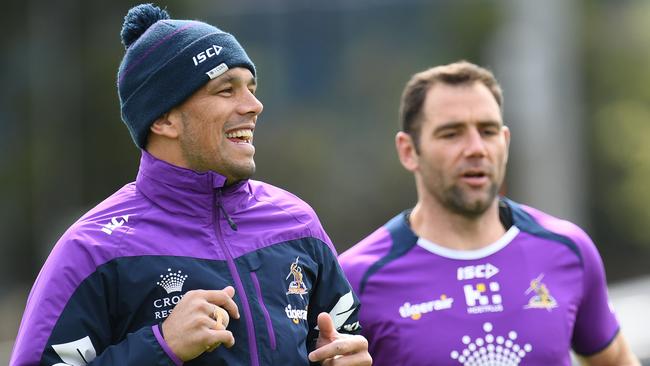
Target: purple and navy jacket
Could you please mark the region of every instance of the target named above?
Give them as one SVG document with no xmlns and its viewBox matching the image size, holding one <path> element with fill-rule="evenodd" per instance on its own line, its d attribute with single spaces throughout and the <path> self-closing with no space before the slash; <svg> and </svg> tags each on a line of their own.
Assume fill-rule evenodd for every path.
<svg viewBox="0 0 650 366">
<path fill-rule="evenodd" d="M 79 219 L 59 240 L 43 267 L 30 293 L 10 362 L 12 366 L 37 365 L 182 365 L 181 361 L 170 351 L 161 334 L 159 325 L 187 291 L 195 289 L 221 289 L 231 284 L 237 290 L 234 299 L 239 308 L 241 319 L 231 319 L 228 329 L 234 333 L 235 345 L 231 348 L 220 347 L 185 363 L 189 365 L 308 365 L 307 353 L 313 349 L 318 334 L 316 318 L 320 312 L 329 312 L 340 332 L 355 333 L 360 329 L 357 321 L 358 301 L 337 262 L 335 249 L 312 209 L 304 202 L 287 192 L 262 182 L 247 180 L 225 187 L 225 177 L 213 172 L 199 173 L 173 166 L 144 152 L 136 182 L 127 185 Z"/>
<path fill-rule="evenodd" d="M 478 250 L 463 251 L 453 250 L 419 237 L 411 230 L 408 220 L 409 211 L 403 212 L 340 256 L 339 260 L 362 304 L 359 316 L 362 332 L 369 342 L 369 350 L 376 366 L 393 365 L 494 365 L 571 365 L 569 349 L 583 355 L 590 355 L 605 349 L 618 333 L 619 325 L 609 305 L 603 263 L 594 244 L 585 232 L 572 223 L 559 219 L 502 197 L 499 203 L 501 220 L 507 231 L 498 241 Z"/>
</svg>

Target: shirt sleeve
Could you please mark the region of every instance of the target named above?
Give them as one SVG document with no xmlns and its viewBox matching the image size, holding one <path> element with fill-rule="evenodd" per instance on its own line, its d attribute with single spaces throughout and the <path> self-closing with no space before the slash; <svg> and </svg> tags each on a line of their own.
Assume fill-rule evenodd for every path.
<svg viewBox="0 0 650 366">
<path fill-rule="evenodd" d="M 583 289 L 583 295 L 577 313 L 572 339 L 572 345 L 575 352 L 587 356 L 601 351 L 609 345 L 618 333 L 619 324 L 609 301 L 604 265 L 596 247 L 589 237 L 585 234 L 578 243 L 580 246 L 584 268 Z"/>
</svg>

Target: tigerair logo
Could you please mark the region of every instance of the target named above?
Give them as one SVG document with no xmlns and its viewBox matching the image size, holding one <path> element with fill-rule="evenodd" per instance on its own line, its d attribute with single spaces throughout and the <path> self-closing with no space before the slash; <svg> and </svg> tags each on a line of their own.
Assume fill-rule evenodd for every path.
<svg viewBox="0 0 650 366">
<path fill-rule="evenodd" d="M 516 343 L 519 334 L 513 330 L 509 331 L 506 336 L 498 335 L 496 336 L 492 333 L 493 327 L 492 323 L 487 322 L 483 324 L 484 336 L 473 339 L 468 335 L 462 336 L 461 341 L 465 348 L 458 350 L 453 350 L 450 354 L 451 359 L 455 360 L 460 364 L 466 366 L 515 366 L 519 364 L 533 348 L 528 342 L 523 345 Z"/>
<path fill-rule="evenodd" d="M 154 300 L 153 305 L 155 309 L 154 314 L 155 319 L 164 319 L 170 315 L 174 307 L 183 297 L 182 291 L 185 280 L 188 278 L 188 275 L 183 275 L 181 270 L 174 272 L 169 267 L 166 274 L 160 274 L 160 281 L 156 282 L 157 285 L 163 288 L 168 296 L 167 296 Z M 171 295 L 175 293 L 179 294 Z"/>
<path fill-rule="evenodd" d="M 304 309 L 292 308 L 291 304 L 288 304 L 285 308 L 285 312 L 288 318 L 292 320 L 294 324 L 298 324 L 301 320 L 307 321 L 307 313 L 308 315 L 307 307 Z"/>
<path fill-rule="evenodd" d="M 290 271 L 284 280 L 287 280 L 293 276 L 293 280 L 289 283 L 288 290 L 285 295 L 293 294 L 294 295 L 299 295 L 301 298 L 309 292 L 303 280 L 303 275 L 302 268 L 299 264 L 299 257 L 297 257 L 295 262 L 291 263 L 290 267 Z"/>
<path fill-rule="evenodd" d="M 109 222 L 103 226 L 101 230 L 108 235 L 112 234 L 114 230 L 124 225 L 124 224 L 128 222 L 129 218 L 130 215 L 122 215 L 124 216 L 120 216 L 111 218 Z"/>
<path fill-rule="evenodd" d="M 550 293 L 546 285 L 542 281 L 544 275 L 543 273 L 531 281 L 530 286 L 525 292 L 526 295 L 529 295 L 534 292 L 534 296 L 530 298 L 528 304 L 524 306 L 524 309 L 545 309 L 550 312 L 554 308 L 558 306 L 557 302 L 554 298 Z"/>
<path fill-rule="evenodd" d="M 408 303 L 410 302 L 405 302 L 399 309 L 400 316 L 403 318 L 410 318 L 414 320 L 419 320 L 423 314 L 429 313 L 435 311 L 445 310 L 451 308 L 453 303 L 453 298 L 448 298 L 445 294 L 441 294 L 440 299 L 435 299 L 430 301 L 414 304 Z"/>
</svg>

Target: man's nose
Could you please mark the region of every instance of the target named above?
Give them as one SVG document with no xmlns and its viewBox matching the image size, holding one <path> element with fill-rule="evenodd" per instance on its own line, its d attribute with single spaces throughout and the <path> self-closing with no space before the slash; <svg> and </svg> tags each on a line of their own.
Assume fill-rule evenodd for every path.
<svg viewBox="0 0 650 366">
<path fill-rule="evenodd" d="M 465 155 L 469 157 L 482 156 L 486 155 L 486 148 L 485 141 L 481 133 L 478 129 L 473 128 L 468 131 L 465 150 Z"/>
<path fill-rule="evenodd" d="M 242 100 L 238 107 L 238 112 L 241 114 L 249 114 L 258 115 L 263 111 L 263 105 L 259 99 L 249 90 L 247 88 L 242 97 Z"/>
</svg>

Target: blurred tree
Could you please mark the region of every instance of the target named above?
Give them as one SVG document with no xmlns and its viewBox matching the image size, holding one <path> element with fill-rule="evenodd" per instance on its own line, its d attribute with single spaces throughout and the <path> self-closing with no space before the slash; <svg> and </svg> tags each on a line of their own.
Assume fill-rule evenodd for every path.
<svg viewBox="0 0 650 366">
<path fill-rule="evenodd" d="M 647 184 L 650 177 L 650 145 L 646 142 L 650 136 L 650 69 L 647 64 L 650 57 L 650 3 L 635 1 L 616 2 L 606 1 L 588 1 L 585 13 L 587 21 L 585 31 L 585 70 L 587 85 L 586 89 L 590 123 L 585 131 L 591 142 L 591 153 L 593 157 L 591 167 L 592 196 L 591 205 L 595 236 L 599 241 L 612 279 L 647 273 L 647 264 L 650 259 L 650 191 Z"/>
</svg>

